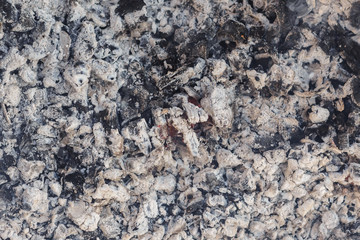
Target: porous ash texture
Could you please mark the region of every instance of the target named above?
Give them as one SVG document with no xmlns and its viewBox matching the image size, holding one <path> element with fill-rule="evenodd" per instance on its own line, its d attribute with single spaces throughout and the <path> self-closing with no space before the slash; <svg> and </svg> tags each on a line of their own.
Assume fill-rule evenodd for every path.
<svg viewBox="0 0 360 240">
<path fill-rule="evenodd" d="M 0 239 L 271 239 L 359 239 L 360 181 L 360 107 L 360 2 L 349 0 L 239 0 L 122 0 L 118 1 L 76 0 L 0 0 L 0 99 L 1 107 L 0 132 Z"/>
</svg>

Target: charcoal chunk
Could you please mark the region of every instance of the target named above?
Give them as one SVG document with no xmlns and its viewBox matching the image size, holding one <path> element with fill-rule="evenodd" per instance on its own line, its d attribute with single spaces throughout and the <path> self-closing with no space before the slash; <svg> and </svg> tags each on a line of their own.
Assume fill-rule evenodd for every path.
<svg viewBox="0 0 360 240">
<path fill-rule="evenodd" d="M 355 104 L 359 106 L 360 106 L 360 79 L 358 78 L 356 78 L 352 80 L 352 99 Z"/>
<path fill-rule="evenodd" d="M 262 26 L 253 26 L 255 27 L 251 27 L 249 32 L 249 36 L 256 38 L 260 38 L 260 39 L 264 37 L 266 33 L 265 28 Z"/>
<path fill-rule="evenodd" d="M 288 0 L 287 2 L 286 0 L 286 5 L 289 9 L 291 11 L 294 13 L 298 16 L 302 16 L 306 14 L 308 10 L 308 6 L 306 2 L 306 0 Z"/>
<path fill-rule="evenodd" d="M 338 79 L 329 79 L 329 80 L 334 88 L 334 89 L 338 89 L 339 87 L 344 85 L 344 82 L 343 82 Z"/>
<path fill-rule="evenodd" d="M 118 7 L 116 8 L 115 12 L 119 14 L 119 16 L 123 17 L 127 14 L 136 11 L 143 9 L 141 8 L 146 4 L 142 1 L 144 0 L 120 0 L 119 3 Z"/>
<path fill-rule="evenodd" d="M 295 49 L 299 49 L 300 47 L 298 43 L 298 42 L 301 37 L 301 35 L 299 29 L 295 28 L 289 32 L 283 41 L 280 41 L 279 45 L 278 50 L 283 53 L 287 52 L 288 50 Z"/>
<path fill-rule="evenodd" d="M 350 12 L 350 23 L 353 27 L 358 28 L 360 28 L 360 1 L 353 3 Z"/>
<path fill-rule="evenodd" d="M 244 24 L 241 23 L 233 20 L 229 20 L 221 27 L 217 33 L 218 40 L 221 41 L 229 41 L 239 43 L 245 43 L 247 42 L 248 34 L 249 34 L 247 29 Z"/>
<path fill-rule="evenodd" d="M 2 186 L 1 184 L 0 191 L 0 198 L 1 198 L 10 202 L 10 200 L 11 202 L 14 196 L 15 196 L 15 192 L 13 188 L 10 184 L 3 184 Z"/>
<path fill-rule="evenodd" d="M 344 40 L 344 45 L 340 45 L 344 47 L 343 51 L 341 55 L 346 59 L 346 61 L 353 73 L 358 74 L 360 73 L 360 45 L 356 42 L 351 39 L 351 35 L 347 36 L 346 36 Z"/>
<path fill-rule="evenodd" d="M 80 172 L 76 172 L 66 175 L 65 180 L 65 181 L 70 182 L 77 186 L 82 185 L 84 182 L 85 181 L 84 178 Z"/>
<path fill-rule="evenodd" d="M 340 55 L 344 60 L 344 64 L 342 65 L 344 69 L 351 73 L 360 74 L 360 45 L 351 38 L 355 35 L 353 33 L 345 29 L 340 26 L 328 27 L 330 26 L 321 26 L 323 27 L 318 26 L 319 30 L 318 31 L 318 37 L 320 41 L 319 45 L 326 54 L 333 56 L 340 53 Z"/>
<path fill-rule="evenodd" d="M 80 165 L 81 163 L 80 154 L 74 152 L 74 149 L 71 147 L 67 146 L 59 149 L 58 153 L 55 158 L 56 158 L 57 166 L 59 169 L 63 169 L 67 167 L 76 167 Z"/>
<path fill-rule="evenodd" d="M 18 12 L 16 8 L 10 3 L 6 0 L 0 0 L 0 14 L 2 15 L 10 22 L 16 21 L 18 17 Z"/>
<path fill-rule="evenodd" d="M 4 158 L 0 161 L 0 171 L 4 171 L 5 172 L 8 168 L 16 163 L 16 161 L 14 157 L 10 155 L 6 155 L 2 157 Z"/>
<path fill-rule="evenodd" d="M 254 58 L 251 63 L 250 68 L 254 68 L 257 71 L 261 72 L 261 71 L 266 73 L 270 69 L 273 64 L 272 58 L 270 57 L 266 57 L 268 58 L 260 58 L 258 59 Z"/>
<path fill-rule="evenodd" d="M 290 140 L 290 146 L 293 147 L 300 145 L 302 145 L 301 140 L 301 139 L 305 138 L 305 131 L 301 129 L 296 129 L 296 130 L 292 132 Z"/>
<path fill-rule="evenodd" d="M 190 37 L 190 40 L 188 44 L 186 44 L 180 52 L 181 54 L 185 54 L 187 58 L 187 62 L 193 62 L 196 58 L 200 57 L 202 58 L 206 58 L 208 54 L 208 43 L 206 35 L 207 34 L 201 33 L 197 34 L 194 34 L 194 35 Z"/>
<path fill-rule="evenodd" d="M 203 209 L 206 207 L 205 202 L 204 200 L 200 200 L 202 201 L 197 201 L 193 203 L 187 207 L 186 211 L 195 215 L 199 215 L 203 214 Z"/>
<path fill-rule="evenodd" d="M 261 151 L 265 151 L 272 150 L 278 147 L 279 145 L 283 140 L 282 136 L 278 133 L 277 133 L 272 136 L 271 135 L 267 136 L 260 137 L 256 139 L 256 145 L 257 145 L 259 150 Z"/>
</svg>

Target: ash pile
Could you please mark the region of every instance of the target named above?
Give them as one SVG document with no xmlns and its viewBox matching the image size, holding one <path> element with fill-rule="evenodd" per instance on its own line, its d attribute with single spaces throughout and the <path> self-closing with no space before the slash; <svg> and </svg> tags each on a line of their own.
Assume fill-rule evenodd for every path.
<svg viewBox="0 0 360 240">
<path fill-rule="evenodd" d="M 42 0 L 36 1 L 0 0 L 0 238 L 5 239 L 281 239 L 360 239 L 359 225 L 360 195 L 360 137 L 360 2 L 352 0 L 238 0 L 169 0 L 91 0 Z"/>
</svg>

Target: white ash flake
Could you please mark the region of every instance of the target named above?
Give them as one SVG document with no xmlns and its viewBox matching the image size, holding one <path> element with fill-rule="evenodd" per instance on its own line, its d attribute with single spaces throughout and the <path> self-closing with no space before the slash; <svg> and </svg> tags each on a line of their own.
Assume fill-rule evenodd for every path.
<svg viewBox="0 0 360 240">
<path fill-rule="evenodd" d="M 91 206 L 90 208 L 86 206 L 86 203 L 81 201 L 82 202 L 70 202 L 67 210 L 67 214 L 71 220 L 83 230 L 86 231 L 93 231 L 97 229 L 100 218 L 99 214 L 95 212 L 93 208 Z"/>
<path fill-rule="evenodd" d="M 219 86 L 215 86 L 208 94 L 208 96 L 202 99 L 201 104 L 206 112 L 213 118 L 216 125 L 220 128 L 228 128 L 231 126 L 233 119 L 233 114 L 232 110 L 230 106 L 232 97 L 231 92 L 227 91 L 224 87 Z"/>
<path fill-rule="evenodd" d="M 26 187 L 22 195 L 23 197 L 23 204 L 28 204 L 26 205 L 30 207 L 31 211 L 38 212 L 43 214 L 47 213 L 49 206 L 48 207 L 49 202 L 48 197 L 48 193 L 35 187 Z"/>
<path fill-rule="evenodd" d="M 45 168 L 45 166 L 44 162 L 40 161 L 28 161 L 24 159 L 20 159 L 17 166 L 20 172 L 21 172 L 21 176 L 24 181 L 29 181 L 34 179 L 38 177 L 42 173 Z"/>
<path fill-rule="evenodd" d="M 359 141 L 360 107 L 360 1 L 249 0 L 183 1 L 176 0 L 40 1 L 0 0 L 0 239 L 7 239 L 169 239 L 357 239 L 360 202 L 360 146 Z"/>
<path fill-rule="evenodd" d="M 127 189 L 121 185 L 120 184 L 114 185 L 116 186 L 106 184 L 102 184 L 104 185 L 99 186 L 96 190 L 92 197 L 95 199 L 113 199 L 119 202 L 125 202 L 129 200 L 130 198 L 130 194 L 129 194 Z"/>
<path fill-rule="evenodd" d="M 324 122 L 329 118 L 330 114 L 330 113 L 327 109 L 317 106 L 313 106 L 311 109 L 311 113 L 309 115 L 309 119 L 314 123 L 319 123 Z"/>
</svg>

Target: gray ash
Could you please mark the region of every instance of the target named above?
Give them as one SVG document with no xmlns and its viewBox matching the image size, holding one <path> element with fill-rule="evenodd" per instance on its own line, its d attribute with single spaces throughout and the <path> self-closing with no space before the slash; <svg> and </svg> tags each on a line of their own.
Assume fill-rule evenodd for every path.
<svg viewBox="0 0 360 240">
<path fill-rule="evenodd" d="M 359 189 L 360 150 L 358 126 L 360 122 L 360 60 L 359 1 L 247 0 L 241 1 L 161 1 L 153 0 L 77 1 L 27 2 L 0 0 L 0 214 L 1 239 L 88 239 L 92 238 L 105 239 L 155 238 L 160 239 L 281 239 L 300 238 L 323 239 L 346 239 L 356 235 Z"/>
</svg>

